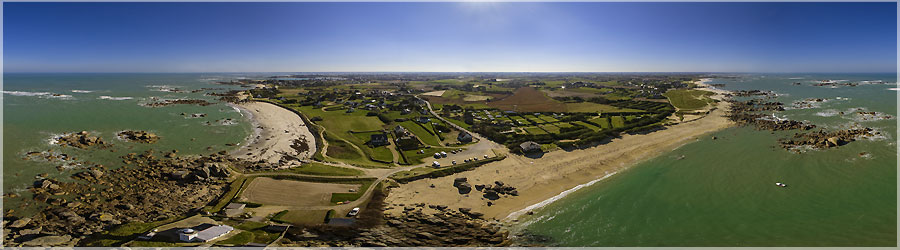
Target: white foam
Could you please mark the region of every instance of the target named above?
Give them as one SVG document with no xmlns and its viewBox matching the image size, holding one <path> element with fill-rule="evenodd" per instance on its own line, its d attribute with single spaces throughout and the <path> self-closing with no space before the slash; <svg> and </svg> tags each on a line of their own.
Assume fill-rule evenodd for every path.
<svg viewBox="0 0 900 250">
<path fill-rule="evenodd" d="M 815 115 L 823 117 L 830 117 L 835 116 L 839 114 L 839 111 L 832 109 L 827 109 L 829 110 L 824 110 L 816 113 Z"/>
<path fill-rule="evenodd" d="M 95 91 L 85 90 L 71 90 L 71 92 L 76 93 L 91 93 Z"/>
<path fill-rule="evenodd" d="M 511 213 L 504 219 L 509 220 L 514 219 L 529 211 L 545 206 L 554 202 L 582 188 L 592 185 L 613 175 L 618 172 L 613 172 L 607 174 L 601 178 L 593 180 L 587 183 L 581 184 L 574 187 L 548 199 L 535 204 L 529 206 L 521 210 Z"/>
<path fill-rule="evenodd" d="M 886 90 L 899 91 L 900 91 L 900 88 L 889 88 Z"/>
<path fill-rule="evenodd" d="M 3 91 L 3 94 L 7 94 L 17 96 L 41 96 L 50 95 L 53 93 L 47 92 L 37 92 L 17 91 Z"/>
<path fill-rule="evenodd" d="M 101 96 L 97 99 L 110 100 L 130 100 L 134 98 L 132 97 L 117 97 L 105 96 Z"/>
</svg>

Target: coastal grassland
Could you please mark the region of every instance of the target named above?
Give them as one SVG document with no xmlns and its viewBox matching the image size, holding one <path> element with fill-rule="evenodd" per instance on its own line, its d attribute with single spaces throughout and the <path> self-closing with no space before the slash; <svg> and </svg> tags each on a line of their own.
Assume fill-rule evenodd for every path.
<svg viewBox="0 0 900 250">
<path fill-rule="evenodd" d="M 273 221 L 295 225 L 311 225 L 322 224 L 325 222 L 325 218 L 329 211 L 330 210 L 284 210 L 274 215 L 271 220 Z"/>
<path fill-rule="evenodd" d="M 354 189 L 358 191 L 364 186 L 373 181 L 373 178 L 342 178 L 314 177 L 291 175 L 268 175 L 264 177 L 261 176 L 249 184 L 241 198 L 251 202 L 266 205 L 301 206 L 320 206 L 329 205 L 336 194 L 345 194 L 349 190 Z M 299 190 L 304 190 L 301 192 L 296 192 Z"/>
<path fill-rule="evenodd" d="M 382 159 L 373 157 L 374 152 L 364 143 L 367 141 L 353 135 L 353 131 L 379 131 L 383 129 L 384 123 L 375 116 L 367 116 L 366 112 L 360 111 L 349 113 L 344 112 L 347 109 L 340 108 L 330 111 L 323 111 L 329 108 L 322 109 L 309 106 L 294 107 L 299 111 L 306 114 L 310 117 L 318 117 L 322 119 L 314 122 L 325 129 L 325 140 L 329 143 L 326 152 L 326 156 L 345 161 L 348 163 L 365 167 L 384 167 L 393 160 L 392 156 L 387 158 L 385 162 L 375 161 Z"/>
<path fill-rule="evenodd" d="M 305 163 L 300 166 L 286 169 L 280 169 L 275 172 L 295 173 L 311 175 L 330 176 L 360 176 L 365 174 L 362 170 L 355 169 L 333 166 L 315 162 L 311 162 L 309 163 Z"/>
<path fill-rule="evenodd" d="M 452 123 L 465 129 L 468 129 L 472 126 L 464 122 L 456 119 L 451 118 L 447 118 L 445 117 L 446 120 Z"/>
<path fill-rule="evenodd" d="M 715 101 L 709 97 L 715 94 L 715 93 L 709 91 L 686 89 L 677 89 L 675 90 L 670 90 L 663 94 L 666 98 L 667 97 L 672 105 L 680 110 L 686 110 L 684 111 L 701 109 L 705 107 L 710 103 Z"/>
<path fill-rule="evenodd" d="M 375 147 L 371 146 L 366 142 L 370 140 L 371 135 L 385 133 L 382 131 L 375 131 L 371 132 L 349 132 L 356 138 L 353 142 L 356 146 L 363 150 L 364 153 L 373 161 L 385 163 L 393 163 L 393 153 L 392 149 L 387 146 L 381 146 Z"/>
</svg>

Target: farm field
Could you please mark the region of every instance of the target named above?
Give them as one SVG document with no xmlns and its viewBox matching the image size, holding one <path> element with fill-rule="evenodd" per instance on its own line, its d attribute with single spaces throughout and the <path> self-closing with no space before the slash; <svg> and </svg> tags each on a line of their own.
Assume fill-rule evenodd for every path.
<svg viewBox="0 0 900 250">
<path fill-rule="evenodd" d="M 298 167 L 289 168 L 289 169 L 280 170 L 277 172 L 283 172 L 303 174 L 311 175 L 332 176 L 357 176 L 365 174 L 361 170 L 341 167 L 332 166 L 314 162 L 306 163 Z"/>
<path fill-rule="evenodd" d="M 560 128 L 559 127 L 552 124 L 542 124 L 544 125 L 540 125 L 540 128 L 544 129 L 546 132 L 555 134 L 560 132 Z"/>
<path fill-rule="evenodd" d="M 404 121 L 399 124 L 417 136 L 423 142 L 428 145 L 435 146 L 440 146 L 440 140 L 437 136 L 430 133 L 422 126 L 418 123 L 414 121 Z"/>
<path fill-rule="evenodd" d="M 581 102 L 579 103 L 565 103 L 568 111 L 569 112 L 597 113 L 600 112 L 642 112 L 643 110 L 624 108 L 615 107 L 610 105 L 593 103 L 591 102 Z"/>
<path fill-rule="evenodd" d="M 537 135 L 543 134 L 547 134 L 548 133 L 544 130 L 538 127 L 530 126 L 532 127 L 525 127 L 521 129 L 523 129 L 528 133 L 530 134 Z"/>
<path fill-rule="evenodd" d="M 621 116 L 612 116 L 611 118 L 610 116 L 610 121 L 613 128 L 617 128 L 624 127 L 625 125 L 625 119 Z"/>
<path fill-rule="evenodd" d="M 487 103 L 489 106 L 503 110 L 510 110 L 522 112 L 558 112 L 567 110 L 566 104 L 550 98 L 548 97 L 542 92 L 531 87 L 524 87 L 516 90 L 513 95 L 497 100 L 492 101 Z"/>
<path fill-rule="evenodd" d="M 601 128 L 594 125 L 592 125 L 582 121 L 576 121 L 572 123 L 575 124 L 586 127 L 594 131 L 598 131 L 602 129 Z"/>
</svg>

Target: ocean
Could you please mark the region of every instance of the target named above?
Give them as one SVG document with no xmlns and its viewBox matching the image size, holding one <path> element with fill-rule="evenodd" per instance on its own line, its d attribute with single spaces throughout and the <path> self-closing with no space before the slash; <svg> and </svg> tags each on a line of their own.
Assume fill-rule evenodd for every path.
<svg viewBox="0 0 900 250">
<path fill-rule="evenodd" d="M 724 84 L 726 90 L 768 90 L 777 93 L 775 100 L 784 103 L 787 110 L 774 113 L 776 117 L 810 122 L 825 130 L 862 126 L 877 129 L 883 136 L 859 140 L 838 148 L 792 152 L 780 148 L 776 139 L 790 136 L 799 131 L 758 131 L 751 127 L 733 127 L 701 137 L 695 142 L 648 160 L 536 210 L 534 215 L 520 217 L 513 230 L 538 236 L 542 244 L 552 246 L 897 246 L 897 119 L 880 119 L 855 113 L 858 109 L 897 116 L 896 76 L 892 74 L 772 74 L 768 75 L 741 75 L 736 78 L 720 78 L 709 82 Z M 839 83 L 864 81 L 859 86 L 810 86 L 822 80 L 834 80 Z M 825 98 L 824 102 L 792 107 L 794 102 L 809 98 Z M 787 183 L 787 188 L 776 187 L 775 182 Z"/>
<path fill-rule="evenodd" d="M 222 92 L 240 87 L 214 84 L 215 81 L 239 78 L 243 75 L 225 74 L 48 74 L 5 73 L 3 77 L 3 194 L 17 194 L 18 198 L 4 198 L 4 210 L 14 209 L 16 214 L 26 214 L 36 210 L 35 206 L 23 206 L 31 202 L 29 188 L 37 175 L 45 174 L 49 177 L 64 180 L 85 168 L 101 164 L 111 169 L 123 165 L 120 157 L 129 153 L 141 153 L 150 148 L 154 148 L 158 156 L 176 149 L 179 155 L 209 154 L 234 148 L 253 132 L 250 123 L 235 109 L 218 100 L 216 96 L 205 96 L 206 92 Z M 114 145 L 108 148 L 79 149 L 51 144 L 51 139 L 59 134 L 86 131 Z M 161 138 L 156 144 L 144 144 L 117 139 L 116 133 L 123 130 L 146 130 L 157 134 Z M 148 107 L 143 104 L 170 99 L 201 99 L 217 103 L 209 106 L 185 105 L 175 105 L 160 107 Z M 67 155 L 69 160 L 47 160 L 42 157 L 28 157 L 28 152 L 38 152 Z M 192 114 L 205 114 L 205 117 L 192 117 Z M 202 88 L 212 89 L 193 92 Z"/>
</svg>

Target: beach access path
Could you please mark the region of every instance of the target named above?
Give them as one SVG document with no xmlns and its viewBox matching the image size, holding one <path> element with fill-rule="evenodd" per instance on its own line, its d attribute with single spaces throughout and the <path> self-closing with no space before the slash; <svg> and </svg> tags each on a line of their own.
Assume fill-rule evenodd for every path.
<svg viewBox="0 0 900 250">
<path fill-rule="evenodd" d="M 425 179 L 405 184 L 392 190 L 386 201 L 389 204 L 410 204 L 419 203 L 445 205 L 452 209 L 467 208 L 484 214 L 485 218 L 504 219 L 512 220 L 530 206 L 541 203 L 577 186 L 614 174 L 636 164 L 697 140 L 701 136 L 734 125 L 725 116 L 729 103 L 722 101 L 708 115 L 694 121 L 670 126 L 665 129 L 643 134 L 630 135 L 626 134 L 607 143 L 595 147 L 567 152 L 562 150 L 547 153 L 540 158 L 534 159 L 512 154 L 504 160 L 487 164 L 473 170 L 433 179 Z M 518 188 L 519 196 L 507 196 L 494 201 L 492 206 L 487 206 L 487 199 L 483 199 L 480 192 L 474 190 L 467 195 L 461 195 L 453 185 L 454 178 L 467 177 L 470 184 L 492 184 L 496 181 L 501 181 L 507 185 Z M 400 213 L 403 209 L 390 209 L 387 213 Z M 717 91 L 716 99 L 722 99 L 721 91 Z"/>
</svg>

